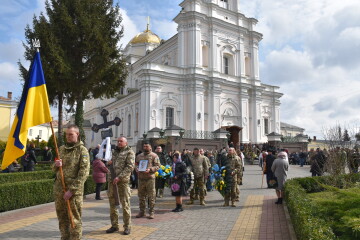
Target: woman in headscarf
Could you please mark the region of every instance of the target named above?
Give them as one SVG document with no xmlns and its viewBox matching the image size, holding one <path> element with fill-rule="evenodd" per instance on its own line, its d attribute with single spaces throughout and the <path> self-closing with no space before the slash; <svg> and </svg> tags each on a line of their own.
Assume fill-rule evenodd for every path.
<svg viewBox="0 0 360 240">
<path fill-rule="evenodd" d="M 187 172 L 186 166 L 184 162 L 182 162 L 181 157 L 179 152 L 175 152 L 173 155 L 173 163 L 172 168 L 173 176 L 171 179 L 171 186 L 172 196 L 175 196 L 176 204 L 176 208 L 171 211 L 175 212 L 179 212 L 183 211 L 182 204 L 182 196 L 186 196 L 187 195 L 186 182 L 186 170 Z"/>
<path fill-rule="evenodd" d="M 287 156 L 286 152 L 280 152 L 275 160 L 272 165 L 271 170 L 274 174 L 277 179 L 277 183 L 276 192 L 278 198 L 277 202 L 274 203 L 278 204 L 282 204 L 283 197 L 284 185 L 287 179 L 287 173 L 289 166 L 289 164 L 287 160 Z"/>
</svg>

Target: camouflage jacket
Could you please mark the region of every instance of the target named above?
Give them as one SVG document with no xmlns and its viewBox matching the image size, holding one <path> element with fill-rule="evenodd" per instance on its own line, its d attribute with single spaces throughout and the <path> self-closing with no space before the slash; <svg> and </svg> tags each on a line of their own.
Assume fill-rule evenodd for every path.
<svg viewBox="0 0 360 240">
<path fill-rule="evenodd" d="M 206 160 L 204 156 L 200 155 L 197 156 L 193 155 L 192 155 L 190 159 L 191 163 L 191 168 L 195 178 L 199 178 L 201 177 L 208 176 L 209 174 L 209 167 Z"/>
<path fill-rule="evenodd" d="M 83 195 L 84 189 L 84 184 L 89 174 L 90 166 L 90 162 L 88 150 L 83 146 L 83 142 L 81 141 L 75 144 L 67 144 L 59 148 L 59 154 L 62 161 L 62 166 L 66 188 L 71 191 L 75 195 Z M 53 166 L 53 169 L 56 173 L 56 179 L 55 184 L 61 187 L 61 179 L 60 172 L 58 167 Z"/>
<path fill-rule="evenodd" d="M 112 151 L 112 158 L 113 166 L 115 171 L 115 175 L 119 178 L 121 182 L 128 182 L 130 181 L 130 177 L 134 168 L 135 160 L 135 154 L 132 149 L 128 146 L 127 146 L 123 148 L 117 148 L 113 150 Z M 109 176 L 110 178 L 110 173 Z"/>
<path fill-rule="evenodd" d="M 138 172 L 138 178 L 141 179 L 148 179 L 155 178 L 155 172 L 157 172 L 160 166 L 160 162 L 158 157 L 156 153 L 151 152 L 147 154 L 143 153 L 139 154 L 136 158 L 136 166 L 138 167 L 140 160 L 148 160 L 148 164 L 147 168 L 151 170 L 150 171 L 149 173 L 142 172 Z"/>
<path fill-rule="evenodd" d="M 233 171 L 235 175 L 236 174 L 242 175 L 243 166 L 242 165 L 242 161 L 240 157 L 236 155 L 232 155 L 228 154 L 227 156 L 226 163 L 226 168 L 230 175 Z"/>
</svg>

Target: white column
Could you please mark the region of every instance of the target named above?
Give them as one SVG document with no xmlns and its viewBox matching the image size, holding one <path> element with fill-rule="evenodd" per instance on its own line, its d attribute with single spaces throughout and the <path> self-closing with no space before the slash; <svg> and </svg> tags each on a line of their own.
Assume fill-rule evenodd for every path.
<svg viewBox="0 0 360 240">
<path fill-rule="evenodd" d="M 209 57 L 210 55 L 209 68 L 212 71 L 218 71 L 217 60 L 218 59 L 217 52 L 217 37 L 215 32 L 213 30 L 210 40 Z"/>
<path fill-rule="evenodd" d="M 185 36 L 184 29 L 179 23 L 178 28 L 178 66 L 180 67 L 184 67 L 185 65 Z"/>
</svg>

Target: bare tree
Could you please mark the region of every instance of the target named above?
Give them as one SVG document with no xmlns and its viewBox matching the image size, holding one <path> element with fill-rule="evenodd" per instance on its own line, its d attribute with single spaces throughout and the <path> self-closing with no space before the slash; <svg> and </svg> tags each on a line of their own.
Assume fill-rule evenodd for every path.
<svg viewBox="0 0 360 240">
<path fill-rule="evenodd" d="M 327 159 L 326 161 L 325 168 L 328 173 L 332 175 L 337 175 L 347 173 L 346 168 L 350 168 L 352 157 L 352 150 L 356 145 L 356 137 L 359 128 L 355 126 L 346 125 L 342 126 L 339 123 L 334 126 L 328 127 L 323 127 L 322 131 L 325 142 L 328 148 L 324 153 Z M 343 134 L 342 129 L 345 129 Z"/>
</svg>

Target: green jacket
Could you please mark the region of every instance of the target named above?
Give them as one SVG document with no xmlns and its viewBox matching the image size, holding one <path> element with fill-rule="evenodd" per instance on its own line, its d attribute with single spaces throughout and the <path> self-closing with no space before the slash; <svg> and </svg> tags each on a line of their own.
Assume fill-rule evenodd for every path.
<svg viewBox="0 0 360 240">
<path fill-rule="evenodd" d="M 88 150 L 84 146 L 82 141 L 75 144 L 67 144 L 59 148 L 59 154 L 62 161 L 62 166 L 66 188 L 66 189 L 71 191 L 75 195 L 83 195 L 84 189 L 84 184 L 89 174 L 90 166 L 90 162 Z M 56 173 L 55 190 L 55 194 L 61 192 L 62 188 L 60 172 L 58 167 L 53 166 L 53 169 Z"/>
<path fill-rule="evenodd" d="M 112 150 L 112 160 L 115 172 L 115 176 L 119 178 L 121 182 L 128 182 L 130 181 L 130 177 L 134 168 L 135 162 L 135 154 L 133 150 L 128 146 L 125 147 L 121 149 L 117 148 L 114 150 Z M 110 173 L 108 176 L 110 177 Z"/>
</svg>

